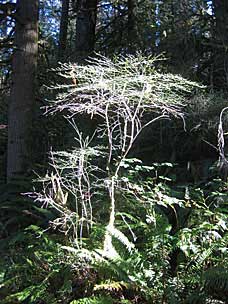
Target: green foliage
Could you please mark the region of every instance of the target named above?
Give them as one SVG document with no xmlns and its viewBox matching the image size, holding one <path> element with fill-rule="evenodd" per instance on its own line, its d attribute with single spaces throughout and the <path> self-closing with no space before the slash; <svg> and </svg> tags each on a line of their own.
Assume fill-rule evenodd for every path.
<svg viewBox="0 0 228 304">
<path fill-rule="evenodd" d="M 209 295 L 213 296 L 218 299 L 223 300 L 227 300 L 228 294 L 228 272 L 227 263 L 223 266 L 219 266 L 206 270 L 203 275 L 203 279 L 204 287 L 206 291 Z"/>
<path fill-rule="evenodd" d="M 71 79 L 73 73 L 78 82 L 77 86 L 67 85 L 60 85 L 54 88 L 60 90 L 60 94 L 47 110 L 53 113 L 63 110 L 66 115 L 75 116 L 79 122 L 78 126 L 73 119 L 69 120 L 75 134 L 74 145 L 69 151 L 51 152 L 50 157 L 51 168 L 45 177 L 39 179 L 43 186 L 43 190 L 28 194 L 36 200 L 28 209 L 49 219 L 48 227 L 56 231 L 57 235 L 46 234 L 37 226 L 33 225 L 15 234 L 7 240 L 11 246 L 7 246 L 5 239 L 2 243 L 7 251 L 1 270 L 2 303 L 18 302 L 37 303 L 44 301 L 48 303 L 134 303 L 205 303 L 211 298 L 216 298 L 215 293 L 226 293 L 226 275 L 226 270 L 216 279 L 216 267 L 223 264 L 225 270 L 227 265 L 227 198 L 226 193 L 227 183 L 215 178 L 204 184 L 190 183 L 179 183 L 176 170 L 177 165 L 170 161 L 146 163 L 134 155 L 134 147 L 147 126 L 154 130 L 157 126 L 156 122 L 163 118 L 177 117 L 183 119 L 183 106 L 203 87 L 180 77 L 162 73 L 156 69 L 157 59 L 140 56 L 137 57 L 117 58 L 113 61 L 99 56 L 95 59 L 91 59 L 88 66 L 63 65 L 58 71 L 61 76 Z M 16 213 L 17 206 L 11 198 L 5 200 L 0 208 L 6 211 L 5 231 L 8 226 L 7 217 L 10 201 Z M 209 291 L 212 285 L 216 289 L 212 295 Z M 27 210 L 25 201 L 21 206 L 22 210 Z M 88 126 L 84 128 L 83 121 L 88 121 Z M 83 118 L 80 123 L 80 114 Z"/>
<path fill-rule="evenodd" d="M 73 301 L 69 303 L 71 304 L 113 304 L 114 302 L 114 301 L 111 297 L 107 296 L 98 296 L 100 297 L 95 297 L 85 298 L 78 300 L 73 300 Z"/>
<path fill-rule="evenodd" d="M 42 231 L 39 227 L 32 225 L 27 228 L 23 231 L 16 233 L 6 240 L 8 246 L 4 250 L 6 253 L 0 264 L 1 274 L 1 282 L 0 286 L 1 292 L 1 303 L 24 303 L 25 299 L 27 303 L 38 303 L 40 300 L 45 299 L 45 303 L 56 303 L 58 297 L 66 297 L 71 290 L 69 267 L 64 261 L 63 255 L 60 250 L 60 246 L 57 242 Z"/>
<path fill-rule="evenodd" d="M 81 131 L 74 121 L 70 121 L 75 133 L 75 146 L 71 151 L 53 152 L 51 158 L 54 172 L 49 174 L 43 179 L 44 191 L 36 194 L 36 200 L 57 211 L 59 217 L 52 222 L 53 228 L 60 228 L 68 238 L 71 245 L 62 247 L 68 255 L 78 257 L 80 263 L 73 263 L 79 270 L 81 262 L 86 269 L 93 269 L 96 273 L 96 280 L 91 277 L 87 286 L 90 296 L 79 301 L 97 301 L 97 295 L 109 295 L 118 302 L 122 299 L 133 301 L 138 297 L 142 303 L 160 302 L 167 298 L 167 303 L 180 303 L 194 296 L 194 289 L 202 290 L 205 286 L 201 279 L 202 275 L 209 265 L 216 266 L 224 257 L 226 246 L 227 219 L 221 204 L 217 207 L 216 200 L 220 199 L 222 182 L 217 180 L 211 181 L 209 185 L 211 191 L 206 188 L 189 185 L 179 185 L 173 180 L 175 165 L 169 162 L 146 164 L 132 153 L 132 147 L 145 128 L 165 116 L 172 115 L 183 118 L 182 108 L 201 86 L 177 76 L 156 72 L 155 63 L 158 58 L 146 58 L 140 55 L 136 57 L 118 58 L 113 61 L 99 56 L 90 60 L 90 65 L 85 66 L 63 65 L 58 71 L 60 75 L 68 79 L 74 75 L 78 82 L 77 86 L 61 85 L 54 88 L 61 91 L 57 98 L 49 108 L 50 112 L 64 111 L 72 117 L 82 115 L 95 120 L 93 125 L 94 135 Z M 207 297 L 206 291 L 202 296 Z"/>
<path fill-rule="evenodd" d="M 41 207 L 41 206 L 34 203 L 34 201 L 24 194 L 31 186 L 31 182 L 29 178 L 28 180 L 24 179 L 22 180 L 18 179 L 16 183 L 9 184 L 0 186 L 0 193 L 1 191 L 0 200 L 0 214 L 1 212 L 0 225 L 1 229 L 0 236 L 3 238 L 9 236 L 17 231 L 27 227 L 32 224 L 37 224 L 43 226 L 45 226 L 48 221 L 52 219 L 54 215 L 52 211 Z"/>
</svg>

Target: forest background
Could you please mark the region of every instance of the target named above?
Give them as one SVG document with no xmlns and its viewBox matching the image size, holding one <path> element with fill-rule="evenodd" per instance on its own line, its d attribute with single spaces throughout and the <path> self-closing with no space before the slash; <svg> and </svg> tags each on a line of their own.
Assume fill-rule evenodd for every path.
<svg viewBox="0 0 228 304">
<path fill-rule="evenodd" d="M 228 199 L 227 192 L 228 161 L 226 157 L 227 146 L 228 22 L 228 2 L 224 0 L 138 0 L 114 1 L 82 0 L 30 0 L 0 1 L 0 220 L 0 303 L 50 303 L 90 304 L 101 303 L 228 303 L 227 208 Z"/>
</svg>

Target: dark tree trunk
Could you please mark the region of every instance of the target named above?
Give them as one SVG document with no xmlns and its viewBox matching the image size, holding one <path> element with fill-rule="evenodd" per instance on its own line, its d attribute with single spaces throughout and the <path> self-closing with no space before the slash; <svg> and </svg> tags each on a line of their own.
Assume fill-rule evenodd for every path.
<svg viewBox="0 0 228 304">
<path fill-rule="evenodd" d="M 59 59 L 63 59 L 64 57 L 67 45 L 67 36 L 68 26 L 69 8 L 69 0 L 62 0 L 62 7 L 60 25 L 59 44 Z"/>
<path fill-rule="evenodd" d="M 15 47 L 12 66 L 12 82 L 8 113 L 8 143 L 7 176 L 7 181 L 9 182 L 13 179 L 23 175 L 27 173 L 31 164 L 32 148 L 32 136 L 33 110 L 35 106 L 35 86 L 38 46 L 38 0 L 17 0 L 17 11 L 15 35 Z"/>
<path fill-rule="evenodd" d="M 128 41 L 129 49 L 130 53 L 135 53 L 140 45 L 140 41 L 139 37 L 137 21 L 137 0 L 128 0 Z"/>
<path fill-rule="evenodd" d="M 226 0 L 213 0 L 213 5 L 214 13 L 216 20 L 216 38 L 221 41 L 224 45 L 224 46 L 227 45 L 228 41 L 228 1 Z"/>
<path fill-rule="evenodd" d="M 215 30 L 214 34 L 215 44 L 214 55 L 215 53 L 213 72 L 213 82 L 216 87 L 223 88 L 227 87 L 228 83 L 228 0 L 213 0 L 213 7 L 215 19 Z"/>
<path fill-rule="evenodd" d="M 95 40 L 95 33 L 97 14 L 97 8 L 98 0 L 78 0 L 77 9 L 78 9 L 77 13 L 76 28 L 76 38 L 75 57 L 77 61 L 83 60 L 84 59 L 89 55 L 91 55 L 94 50 Z"/>
</svg>

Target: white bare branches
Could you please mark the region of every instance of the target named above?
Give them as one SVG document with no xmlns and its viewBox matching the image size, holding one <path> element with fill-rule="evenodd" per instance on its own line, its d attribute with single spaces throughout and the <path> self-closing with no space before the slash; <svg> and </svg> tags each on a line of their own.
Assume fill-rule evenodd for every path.
<svg viewBox="0 0 228 304">
<path fill-rule="evenodd" d="M 115 208 L 116 192 L 120 178 L 120 169 L 132 148 L 135 141 L 144 129 L 159 120 L 168 118 L 172 116 L 183 118 L 182 109 L 185 101 L 194 90 L 201 88 L 197 84 L 186 80 L 176 75 L 157 73 L 154 66 L 158 58 L 140 56 L 136 57 L 118 58 L 115 62 L 101 56 L 90 60 L 88 65 L 82 66 L 71 64 L 63 64 L 57 71 L 60 76 L 71 80 L 73 72 L 77 84 L 65 86 L 61 85 L 51 88 L 62 90 L 57 98 L 47 109 L 48 113 L 62 112 L 69 118 L 75 117 L 81 114 L 87 114 L 92 120 L 95 116 L 99 122 L 95 135 L 107 144 L 106 153 L 106 168 L 104 185 L 110 202 L 110 215 L 104 242 L 104 254 L 111 256 L 115 251 L 112 245 L 112 236 L 124 240 L 123 235 L 115 228 Z M 86 156 L 90 148 L 90 140 L 84 138 L 73 122 L 73 125 L 80 148 L 76 157 L 74 169 L 76 177 L 73 185 L 72 179 L 62 178 L 61 184 L 64 189 L 75 196 L 77 215 L 81 209 L 80 218 L 92 223 L 93 192 L 96 186 L 91 181 L 91 174 L 100 167 L 94 169 Z M 82 237 L 83 222 L 79 231 Z M 68 154 L 68 163 L 70 156 Z"/>
</svg>

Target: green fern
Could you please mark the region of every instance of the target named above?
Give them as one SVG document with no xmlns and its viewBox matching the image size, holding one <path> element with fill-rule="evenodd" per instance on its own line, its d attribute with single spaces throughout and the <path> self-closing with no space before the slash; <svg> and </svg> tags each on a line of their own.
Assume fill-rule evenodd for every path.
<svg viewBox="0 0 228 304">
<path fill-rule="evenodd" d="M 98 291 L 102 290 L 107 291 L 122 291 L 125 287 L 125 289 L 133 287 L 132 286 L 132 285 L 128 283 L 124 282 L 119 282 L 115 281 L 113 282 L 106 281 L 106 282 L 98 284 L 94 286 L 94 291 Z"/>
<path fill-rule="evenodd" d="M 205 304 L 209 302 L 206 302 L 206 296 L 204 294 L 197 292 L 198 293 L 194 293 L 189 296 L 185 302 L 187 304 Z"/>
<path fill-rule="evenodd" d="M 207 293 L 212 296 L 218 299 L 225 300 L 227 300 L 228 296 L 228 268 L 225 268 L 221 266 L 216 267 L 212 268 L 204 272 L 203 276 L 204 288 Z"/>
<path fill-rule="evenodd" d="M 109 296 L 101 296 L 97 297 L 93 297 L 85 298 L 77 300 L 74 300 L 69 303 L 72 304 L 114 304 L 114 300 Z"/>
</svg>

